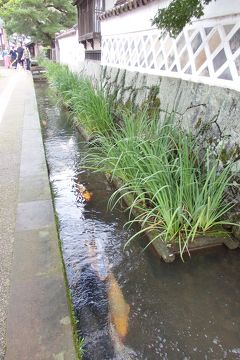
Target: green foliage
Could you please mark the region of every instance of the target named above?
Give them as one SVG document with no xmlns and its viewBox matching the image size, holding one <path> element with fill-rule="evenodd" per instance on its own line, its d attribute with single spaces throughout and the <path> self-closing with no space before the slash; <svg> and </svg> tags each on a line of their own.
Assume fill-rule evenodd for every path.
<svg viewBox="0 0 240 360">
<path fill-rule="evenodd" d="M 2 6 L 6 4 L 9 0 L 0 0 L 0 10 Z"/>
<path fill-rule="evenodd" d="M 104 94 L 97 86 L 94 87 L 92 82 L 88 79 L 82 76 L 77 75 L 70 71 L 68 67 L 57 64 L 50 61 L 46 61 L 42 63 L 47 69 L 47 76 L 51 85 L 55 88 L 65 104 L 71 111 L 77 119 L 86 129 L 90 133 L 107 133 L 112 126 L 113 122 L 111 112 L 110 100 Z"/>
<path fill-rule="evenodd" d="M 207 5 L 211 0 L 173 0 L 167 8 L 163 9 L 159 9 L 152 22 L 152 24 L 157 26 L 160 29 L 168 32 L 171 37 L 176 37 L 182 30 L 186 24 L 190 22 L 193 17 L 200 18 L 204 13 L 204 5 Z"/>
<path fill-rule="evenodd" d="M 231 180 L 231 164 L 220 171 L 220 160 L 213 157 L 208 149 L 199 149 L 197 141 L 191 135 L 184 132 L 174 119 L 174 114 L 167 116 L 160 125 L 158 112 L 149 112 L 147 107 L 136 110 L 119 108 L 115 116 L 119 121 L 114 123 L 111 116 L 111 106 L 101 89 L 95 89 L 90 81 L 73 73 L 65 65 L 64 67 L 46 60 L 45 64 L 48 70 L 48 77 L 51 85 L 55 87 L 65 103 L 89 131 L 94 132 L 97 137 L 86 160 L 86 166 L 91 169 L 109 174 L 123 184 L 121 188 L 115 191 L 110 200 L 110 205 L 114 207 L 123 196 L 131 197 L 130 214 L 137 211 L 138 215 L 133 220 L 129 220 L 129 224 L 139 224 L 141 229 L 127 243 L 131 242 L 135 237 L 146 231 L 154 233 L 153 239 L 160 238 L 168 244 L 178 243 L 181 254 L 188 248 L 188 244 L 199 234 L 203 234 L 227 222 L 221 221 L 222 216 L 231 208 L 232 204 L 225 202 L 225 192 Z"/>
<path fill-rule="evenodd" d="M 84 356 L 85 349 L 84 351 L 85 340 L 84 338 L 80 338 L 79 340 L 78 338 L 78 345 L 77 343 L 78 348 L 79 358 L 82 359 L 83 354 Z"/>
<path fill-rule="evenodd" d="M 33 0 L 10 0 L 8 1 L 2 1 L 1 5 L 1 16 L 4 20 L 6 29 L 9 35 L 14 33 L 23 34 L 30 36 L 34 39 L 41 42 L 46 45 L 50 45 L 55 36 L 55 33 L 65 28 L 71 27 L 76 22 L 75 8 L 72 4 L 71 0 L 47 0 L 43 1 Z"/>
<path fill-rule="evenodd" d="M 110 205 L 114 207 L 123 196 L 127 196 L 133 199 L 130 208 L 130 213 L 137 211 L 138 215 L 128 222 L 132 225 L 136 223 L 141 226 L 141 230 L 128 240 L 127 244 L 137 236 L 147 231 L 153 234 L 154 239 L 160 238 L 168 244 L 177 243 L 182 255 L 196 235 L 205 233 L 215 227 L 224 223 L 220 220 L 222 215 L 230 209 L 232 204 L 224 202 L 224 193 L 231 179 L 231 167 L 229 166 L 220 172 L 219 167 L 220 163 L 218 159 L 213 159 L 207 149 L 204 154 L 199 155 L 199 150 L 197 144 L 191 136 L 182 131 L 180 127 L 176 126 L 173 115 L 166 118 L 165 122 L 160 126 L 157 118 L 148 117 L 147 111 L 140 111 L 134 114 L 127 111 L 122 113 L 123 120 L 120 128 L 114 127 L 110 137 L 100 136 L 95 151 L 88 156 L 88 163 L 94 170 L 111 174 L 112 178 L 120 180 L 123 186 L 115 192 L 110 200 Z"/>
</svg>

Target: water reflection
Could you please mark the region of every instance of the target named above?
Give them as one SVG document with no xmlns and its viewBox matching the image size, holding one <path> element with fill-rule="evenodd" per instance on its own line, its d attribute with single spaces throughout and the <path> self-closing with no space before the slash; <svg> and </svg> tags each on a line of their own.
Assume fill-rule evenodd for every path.
<svg viewBox="0 0 240 360">
<path fill-rule="evenodd" d="M 124 360 L 187 359 L 199 360 L 240 359 L 240 293 L 239 250 L 231 252 L 223 247 L 192 256 L 192 259 L 183 263 L 179 260 L 172 264 L 164 264 L 149 250 L 142 254 L 142 249 L 146 244 L 144 239 L 133 244 L 124 251 L 123 247 L 125 242 L 129 237 L 129 232 L 122 227 L 128 216 L 119 208 L 112 211 L 107 210 L 107 201 L 112 192 L 104 177 L 81 170 L 81 160 L 87 146 L 75 133 L 66 121 L 66 115 L 58 110 L 47 95 L 46 89 L 39 87 L 37 90 L 41 116 L 46 123 L 43 130 L 45 146 L 56 210 L 59 218 L 61 239 L 64 259 L 75 312 L 78 319 L 79 332 L 85 338 L 86 350 L 85 359 L 90 360 L 120 359 Z M 77 184 L 83 185 L 92 196 L 89 202 L 85 199 Z"/>
</svg>

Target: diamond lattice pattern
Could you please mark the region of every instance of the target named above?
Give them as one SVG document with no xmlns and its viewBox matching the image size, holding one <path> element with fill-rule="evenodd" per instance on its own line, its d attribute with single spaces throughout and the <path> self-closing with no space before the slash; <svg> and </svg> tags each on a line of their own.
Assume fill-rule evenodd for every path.
<svg viewBox="0 0 240 360">
<path fill-rule="evenodd" d="M 182 32 L 175 40 L 166 35 L 160 36 L 159 31 L 155 29 L 149 31 L 103 37 L 102 48 L 102 65 L 115 66 L 131 70 L 148 72 L 150 73 L 169 76 L 181 76 L 189 78 L 194 77 L 196 81 L 200 77 L 231 81 L 240 80 L 240 18 L 230 23 L 225 20 L 224 24 L 211 25 L 211 23 L 205 24 L 205 26 L 198 26 L 185 28 Z"/>
</svg>

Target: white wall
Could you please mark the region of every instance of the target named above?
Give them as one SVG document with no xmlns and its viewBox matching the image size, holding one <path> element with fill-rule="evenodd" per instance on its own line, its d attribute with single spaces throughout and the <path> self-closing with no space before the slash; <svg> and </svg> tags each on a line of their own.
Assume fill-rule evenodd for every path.
<svg viewBox="0 0 240 360">
<path fill-rule="evenodd" d="M 205 6 L 204 12 L 204 16 L 200 19 L 206 19 L 219 17 L 229 15 L 239 14 L 240 12 L 240 1 L 238 0 L 212 0 L 209 5 Z"/>
<path fill-rule="evenodd" d="M 76 31 L 70 35 L 63 37 L 63 34 L 62 34 L 56 38 L 58 45 L 55 47 L 58 47 L 58 60 L 61 64 L 65 64 L 69 66 L 69 68 L 73 71 L 78 71 L 85 58 L 85 50 L 83 45 L 78 43 L 78 32 Z"/>
<path fill-rule="evenodd" d="M 117 0 L 105 0 L 105 10 L 109 10 L 109 9 L 113 8 L 116 1 Z"/>
<path fill-rule="evenodd" d="M 181 78 L 187 80 L 231 88 L 240 91 L 240 0 L 220 0 L 214 1 L 205 7 L 205 15 L 200 19 L 195 19 L 191 24 L 186 26 L 178 37 L 174 39 L 164 35 L 155 27 L 151 26 L 151 21 L 159 8 L 165 8 L 171 0 L 156 0 L 138 8 L 101 20 L 102 38 L 102 56 L 101 65 L 115 67 L 133 71 L 164 76 Z"/>
<path fill-rule="evenodd" d="M 120 14 L 121 15 L 111 17 L 101 21 L 101 30 L 102 36 L 109 35 L 134 32 L 148 30 L 152 28 L 151 24 L 151 20 L 157 12 L 158 9 L 161 9 L 166 7 L 170 4 L 171 0 L 157 0 L 152 2 L 151 2 L 144 6 L 140 7 L 128 12 Z M 205 6 L 204 15 L 200 20 L 196 19 L 195 21 L 205 20 L 207 19 L 216 18 L 228 15 L 233 15 L 240 14 L 240 0 L 213 0 L 209 5 Z M 112 3 L 112 0 L 107 0 L 107 2 Z"/>
<path fill-rule="evenodd" d="M 118 34 L 124 33 L 128 33 L 140 31 L 147 30 L 152 28 L 151 24 L 151 20 L 157 12 L 158 8 L 163 8 L 167 6 L 170 2 L 170 0 L 157 0 L 149 3 L 145 6 L 140 7 L 128 12 L 115 16 L 108 18 L 105 20 L 101 21 L 101 32 L 102 36 Z"/>
</svg>

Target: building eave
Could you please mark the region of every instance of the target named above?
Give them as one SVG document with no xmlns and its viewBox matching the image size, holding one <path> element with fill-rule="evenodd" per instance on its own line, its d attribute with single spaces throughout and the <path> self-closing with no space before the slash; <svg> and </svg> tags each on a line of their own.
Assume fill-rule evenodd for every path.
<svg viewBox="0 0 240 360">
<path fill-rule="evenodd" d="M 100 15 L 98 16 L 99 20 L 104 20 L 111 17 L 120 15 L 120 14 L 131 11 L 142 6 L 144 6 L 151 2 L 156 1 L 154 0 L 129 0 L 124 3 L 120 5 L 115 6 L 115 7 L 104 12 Z"/>
<path fill-rule="evenodd" d="M 74 34 L 76 34 L 76 27 L 72 27 L 74 28 L 68 29 L 60 33 L 58 33 L 55 35 L 55 39 L 57 40 L 62 38 L 70 36 Z"/>
</svg>

